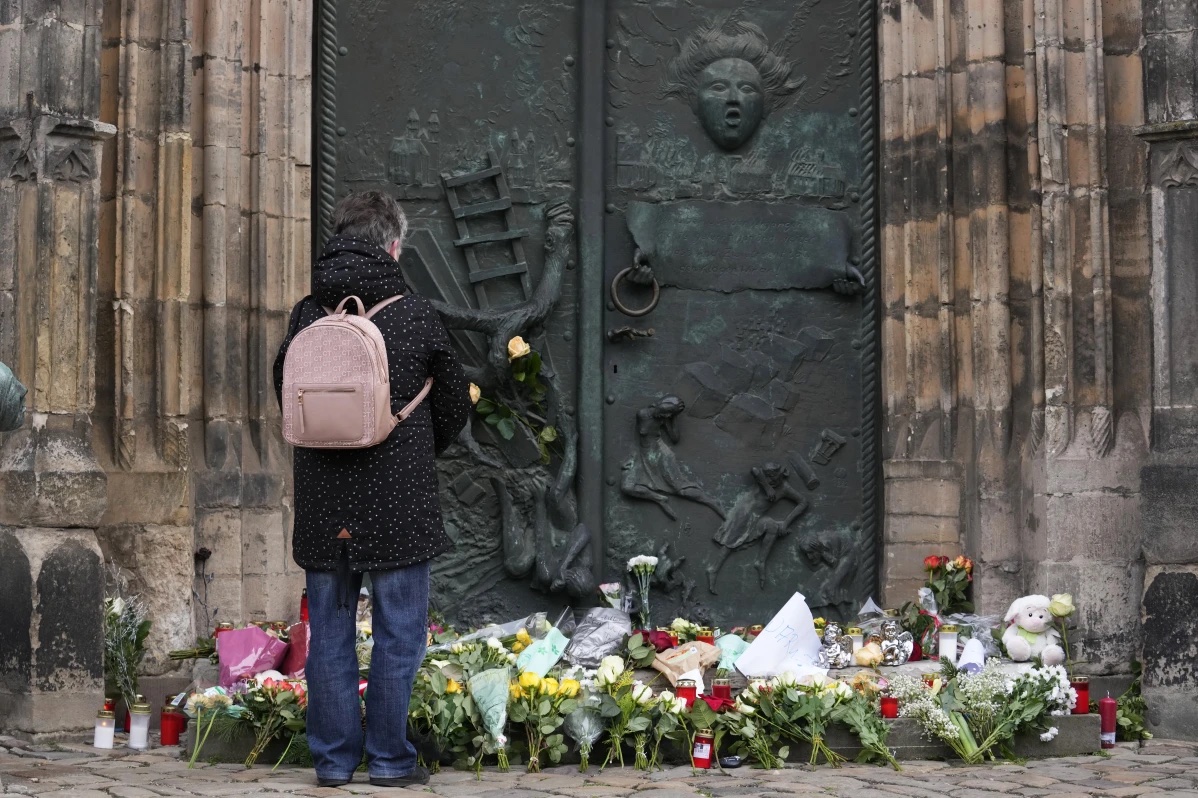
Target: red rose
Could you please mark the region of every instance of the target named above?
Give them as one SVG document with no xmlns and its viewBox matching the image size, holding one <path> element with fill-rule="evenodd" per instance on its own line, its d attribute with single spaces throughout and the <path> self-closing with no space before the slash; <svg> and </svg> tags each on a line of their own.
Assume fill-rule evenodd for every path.
<svg viewBox="0 0 1198 798">
<path fill-rule="evenodd" d="M 924 569 L 930 571 L 934 570 L 942 564 L 940 556 L 932 555 L 925 558 L 924 563 Z"/>
</svg>

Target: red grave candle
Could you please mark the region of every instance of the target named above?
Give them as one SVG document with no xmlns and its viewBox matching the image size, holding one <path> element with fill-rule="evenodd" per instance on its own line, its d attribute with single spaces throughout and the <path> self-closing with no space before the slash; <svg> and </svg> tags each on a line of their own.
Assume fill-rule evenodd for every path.
<svg viewBox="0 0 1198 798">
<path fill-rule="evenodd" d="M 1100 717 L 1101 745 L 1103 749 L 1115 748 L 1116 739 L 1117 717 L 1117 702 L 1108 695 L 1102 699 L 1098 701 L 1098 709 Z"/>
<path fill-rule="evenodd" d="M 883 696 L 880 700 L 881 717 L 889 719 L 898 718 L 899 705 L 897 697 Z"/>
</svg>

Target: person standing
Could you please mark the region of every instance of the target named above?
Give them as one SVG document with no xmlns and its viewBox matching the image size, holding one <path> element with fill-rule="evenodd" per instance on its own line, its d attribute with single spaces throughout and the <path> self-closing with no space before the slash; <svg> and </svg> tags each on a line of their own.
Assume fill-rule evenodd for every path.
<svg viewBox="0 0 1198 798">
<path fill-rule="evenodd" d="M 417 751 L 407 736 L 408 709 L 415 678 L 426 648 L 430 561 L 453 546 L 444 529 L 434 460 L 462 432 L 471 408 L 467 380 L 442 321 L 428 300 L 411 293 L 397 263 L 408 224 L 398 201 L 381 191 L 367 191 L 346 196 L 333 211 L 333 233 L 312 269 L 312 294 L 296 304 L 273 369 L 276 394 L 282 406 L 284 360 L 294 337 L 347 297 L 356 296 L 368 308 L 397 295 L 407 295 L 380 310 L 373 318 L 386 343 L 393 413 L 417 396 L 429 376 L 434 382 L 428 397 L 380 445 L 357 449 L 295 448 L 293 456 L 295 508 L 292 558 L 305 570 L 310 622 L 310 641 L 306 672 L 309 694 L 306 730 L 320 786 L 347 784 L 365 756 L 371 783 L 379 787 L 427 784 L 429 772 L 417 764 Z M 373 646 L 364 731 L 359 706 L 355 611 L 364 573 L 369 573 L 373 592 Z"/>
</svg>

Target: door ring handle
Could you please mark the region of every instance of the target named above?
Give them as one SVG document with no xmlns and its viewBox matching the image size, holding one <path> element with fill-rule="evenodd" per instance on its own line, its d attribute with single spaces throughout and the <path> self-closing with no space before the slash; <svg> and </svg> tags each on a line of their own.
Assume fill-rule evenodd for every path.
<svg viewBox="0 0 1198 798">
<path fill-rule="evenodd" d="M 653 294 L 649 304 L 642 308 L 636 309 L 629 308 L 620 300 L 620 285 L 636 266 L 628 266 L 618 273 L 613 280 L 610 289 L 611 299 L 616 308 L 625 315 L 632 317 L 642 317 L 653 311 L 656 307 L 660 299 L 660 286 L 656 278 L 652 278 L 652 288 Z"/>
</svg>

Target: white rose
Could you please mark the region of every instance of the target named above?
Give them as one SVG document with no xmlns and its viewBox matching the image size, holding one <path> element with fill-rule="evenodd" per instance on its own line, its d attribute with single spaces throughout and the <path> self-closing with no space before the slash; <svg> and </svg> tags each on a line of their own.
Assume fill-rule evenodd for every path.
<svg viewBox="0 0 1198 798">
<path fill-rule="evenodd" d="M 499 639 L 495 637 L 492 637 L 487 640 L 488 647 L 497 651 L 501 651 L 504 650 L 504 646 Z"/>
<path fill-rule="evenodd" d="M 738 699 L 734 708 L 736 712 L 745 715 L 751 715 L 755 713 L 755 708 Z"/>
<path fill-rule="evenodd" d="M 662 690 L 657 697 L 658 701 L 664 706 L 668 707 L 675 700 L 675 696 L 670 690 Z"/>
<path fill-rule="evenodd" d="M 122 598 L 118 597 L 111 600 L 110 607 L 110 614 L 116 617 L 122 616 L 125 608 L 125 603 Z"/>
<path fill-rule="evenodd" d="M 623 659 L 617 656 L 607 656 L 601 662 L 596 677 L 596 682 L 602 686 L 608 686 L 614 684 L 624 671 L 625 667 Z"/>
<path fill-rule="evenodd" d="M 634 700 L 641 705 L 648 705 L 653 699 L 653 694 L 651 688 L 644 684 L 639 682 L 634 682 L 631 693 Z"/>
<path fill-rule="evenodd" d="M 842 681 L 835 681 L 826 688 L 826 692 L 830 692 L 839 700 L 851 699 L 854 691 L 850 686 Z"/>
</svg>

